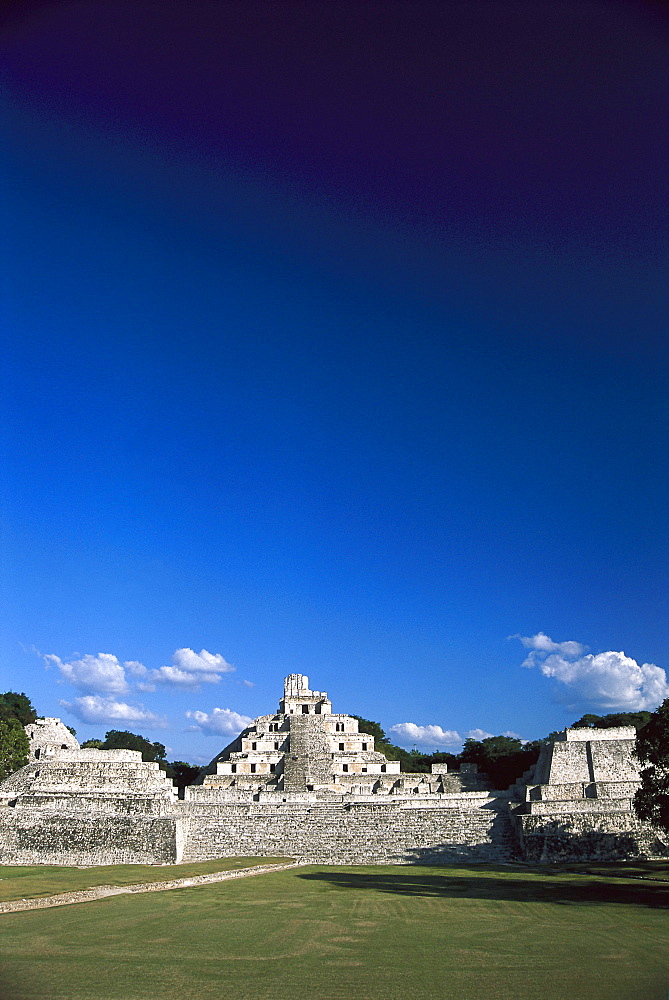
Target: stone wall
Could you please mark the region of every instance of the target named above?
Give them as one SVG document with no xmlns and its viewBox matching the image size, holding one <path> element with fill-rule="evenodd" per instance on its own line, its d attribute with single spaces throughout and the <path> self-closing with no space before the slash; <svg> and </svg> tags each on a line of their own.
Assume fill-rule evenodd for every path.
<svg viewBox="0 0 669 1000">
<path fill-rule="evenodd" d="M 174 862 L 178 860 L 183 838 L 177 811 L 177 790 L 156 763 L 142 761 L 140 752 L 128 750 L 107 751 L 72 749 L 42 740 L 30 763 L 4 781 L 0 787 L 0 862 L 7 864 L 78 864 L 151 863 Z M 49 737 L 55 727 L 49 725 L 45 736 Z"/>
<path fill-rule="evenodd" d="M 546 783 L 567 784 L 577 782 L 588 782 L 593 780 L 590 764 L 589 743 L 584 742 L 572 743 L 565 743 L 556 742 L 552 748 L 552 753 Z"/>
<path fill-rule="evenodd" d="M 410 800 L 345 801 L 343 797 L 305 801 L 288 796 L 286 801 L 253 803 L 200 801 L 196 799 L 179 804 L 187 807 L 190 823 L 184 846 L 184 861 L 248 854 L 286 855 L 313 862 L 345 864 L 459 861 L 507 861 L 516 857 L 516 846 L 505 799 L 499 800 L 480 793 L 472 793 L 472 797 L 432 798 L 417 803 Z"/>
<path fill-rule="evenodd" d="M 640 857 L 669 857 L 669 836 L 638 820 L 631 812 L 622 810 L 605 810 L 601 809 L 589 812 L 572 812 L 559 815 L 553 813 L 546 816 L 534 814 L 518 816 L 520 848 L 525 861 L 537 863 L 553 863 L 563 861 L 623 860 Z"/>
<path fill-rule="evenodd" d="M 593 780 L 597 782 L 639 781 L 639 764 L 634 755 L 634 741 L 623 739 L 616 739 L 591 741 L 590 745 L 591 764 L 593 775 Z"/>
<path fill-rule="evenodd" d="M 175 800 L 177 794 L 173 784 L 155 762 L 143 762 L 139 752 L 127 750 L 106 751 L 92 750 L 63 751 L 58 756 L 33 761 L 5 780 L 0 787 L 0 803 L 29 807 L 54 799 L 69 800 L 71 810 L 78 810 L 85 799 L 100 803 L 117 804 L 119 812 L 129 812 L 128 801 L 132 799 L 145 804 L 148 810 L 154 805 L 158 808 L 171 805 Z"/>
<path fill-rule="evenodd" d="M 35 722 L 25 726 L 30 745 L 29 758 L 35 760 L 57 755 L 63 750 L 79 750 L 79 744 L 76 738 L 58 718 L 53 717 L 39 718 Z"/>
<path fill-rule="evenodd" d="M 577 742 L 585 741 L 589 742 L 595 739 L 599 742 L 614 740 L 629 740 L 634 741 L 636 737 L 636 730 L 634 726 L 621 726 L 623 727 L 601 728 L 592 727 L 574 728 L 567 728 L 557 736 L 556 741 Z"/>
<path fill-rule="evenodd" d="M 176 817 L 158 817 L 71 813 L 38 809 L 20 809 L 0 808 L 0 855 L 2 863 L 14 865 L 44 864 L 59 865 L 85 865 L 174 863 L 179 859 L 179 848 L 183 841 L 183 835 Z"/>
</svg>

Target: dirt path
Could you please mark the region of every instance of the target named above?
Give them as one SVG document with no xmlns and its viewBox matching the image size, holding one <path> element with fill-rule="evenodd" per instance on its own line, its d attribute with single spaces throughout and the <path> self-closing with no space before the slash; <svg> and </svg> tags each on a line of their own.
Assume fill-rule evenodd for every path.
<svg viewBox="0 0 669 1000">
<path fill-rule="evenodd" d="M 0 914 L 40 908 L 45 908 L 93 901 L 103 898 L 123 894 L 150 892 L 197 886 L 288 869 L 299 866 L 299 861 L 281 864 L 263 865 L 235 870 L 229 870 L 177 879 L 124 886 L 105 885 L 83 890 L 73 891 L 51 896 L 0 902 Z"/>
</svg>

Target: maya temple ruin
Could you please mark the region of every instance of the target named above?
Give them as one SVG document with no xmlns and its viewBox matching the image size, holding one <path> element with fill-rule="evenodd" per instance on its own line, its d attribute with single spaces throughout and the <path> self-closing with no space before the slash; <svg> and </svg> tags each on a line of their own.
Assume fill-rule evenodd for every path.
<svg viewBox="0 0 669 1000">
<path fill-rule="evenodd" d="M 166 863 L 245 855 L 275 855 L 322 863 L 541 862 L 669 856 L 668 836 L 636 818 L 631 801 L 639 782 L 639 766 L 634 757 L 635 728 L 566 730 L 543 748 L 537 764 L 508 790 L 495 790 L 473 764 L 450 772 L 445 764 L 432 766 L 432 774 L 400 772 L 400 765 L 375 750 L 373 737 L 359 732 L 356 718 L 334 712 L 326 693 L 309 690 L 307 676 L 293 673 L 287 677 L 277 712 L 259 717 L 204 769 L 195 784 L 182 789 L 183 798 L 156 762 L 143 762 L 138 751 L 81 749 L 76 739 L 57 718 L 40 719 L 26 727 L 30 741 L 30 762 L 0 784 L 0 862 L 10 864 L 100 865 L 118 863 Z"/>
</svg>

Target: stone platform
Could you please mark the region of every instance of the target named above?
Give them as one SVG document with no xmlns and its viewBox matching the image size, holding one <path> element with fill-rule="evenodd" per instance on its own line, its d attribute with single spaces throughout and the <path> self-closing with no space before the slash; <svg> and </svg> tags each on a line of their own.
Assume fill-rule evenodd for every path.
<svg viewBox="0 0 669 1000">
<path fill-rule="evenodd" d="M 635 818 L 631 802 L 639 781 L 634 729 L 569 729 L 544 747 L 536 767 L 508 791 L 493 790 L 471 764 L 456 772 L 435 764 L 431 774 L 405 773 L 375 748 L 373 737 L 359 731 L 357 718 L 334 713 L 326 693 L 310 690 L 306 675 L 287 676 L 277 712 L 259 717 L 204 768 L 196 785 L 185 788 L 182 800 L 157 764 L 144 762 L 136 751 L 83 750 L 59 719 L 39 720 L 28 729 L 31 742 L 30 763 L 0 784 L 0 861 L 6 864 L 64 864 L 162 863 L 244 855 L 281 855 L 312 862 L 337 864 L 550 861 L 669 856 L 668 836 Z"/>
</svg>

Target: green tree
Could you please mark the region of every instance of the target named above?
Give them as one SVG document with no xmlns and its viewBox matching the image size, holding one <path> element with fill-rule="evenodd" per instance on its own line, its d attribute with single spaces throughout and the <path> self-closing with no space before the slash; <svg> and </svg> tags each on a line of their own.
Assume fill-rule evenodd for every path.
<svg viewBox="0 0 669 1000">
<path fill-rule="evenodd" d="M 143 761 L 165 762 L 166 747 L 158 742 L 151 742 L 140 735 L 125 731 L 110 730 L 105 735 L 105 740 L 99 748 L 107 750 L 118 749 L 128 749 L 141 751 Z"/>
<path fill-rule="evenodd" d="M 480 771 L 488 775 L 494 787 L 498 789 L 506 789 L 537 761 L 543 741 L 537 741 L 523 745 L 519 738 L 499 735 L 486 738 L 480 741 L 467 739 L 458 758 L 461 762 L 476 763 Z"/>
<path fill-rule="evenodd" d="M 467 739 L 463 746 L 463 750 L 460 755 L 460 759 L 464 761 L 470 760 L 475 761 L 480 754 L 487 760 L 493 760 L 503 757 L 507 757 L 521 750 L 523 745 L 519 738 L 502 735 L 487 737 L 480 741 Z"/>
<path fill-rule="evenodd" d="M 414 749 L 408 755 L 406 770 L 418 773 L 431 773 L 433 763 L 445 763 L 454 770 L 457 766 L 458 757 L 452 753 L 439 751 L 431 754 L 422 753 L 418 750 Z"/>
<path fill-rule="evenodd" d="M 23 693 L 8 691 L 0 695 L 0 721 L 9 721 L 13 719 L 17 720 L 23 726 L 35 722 L 37 714 L 29 698 Z"/>
<path fill-rule="evenodd" d="M 104 745 L 104 741 L 97 739 L 90 739 L 81 744 L 81 749 L 105 749 Z"/>
<path fill-rule="evenodd" d="M 636 814 L 640 819 L 649 821 L 669 833 L 669 699 L 666 699 L 650 717 L 648 723 L 637 733 L 635 753 L 641 763 L 647 765 L 641 772 L 641 785 L 635 794 L 633 803 Z"/>
<path fill-rule="evenodd" d="M 638 730 L 644 727 L 650 719 L 651 713 L 647 711 L 641 711 L 637 712 L 624 712 L 612 713 L 602 716 L 590 713 L 587 713 L 578 720 L 572 724 L 572 728 L 585 728 L 589 727 L 604 728 L 613 728 L 625 726 L 633 726 Z"/>
<path fill-rule="evenodd" d="M 28 763 L 29 741 L 21 722 L 16 719 L 0 720 L 0 782 L 17 770 Z"/>
<path fill-rule="evenodd" d="M 173 780 L 177 787 L 182 788 L 193 783 L 200 773 L 201 768 L 183 761 L 176 761 L 167 763 L 166 770 L 167 776 Z"/>
</svg>

